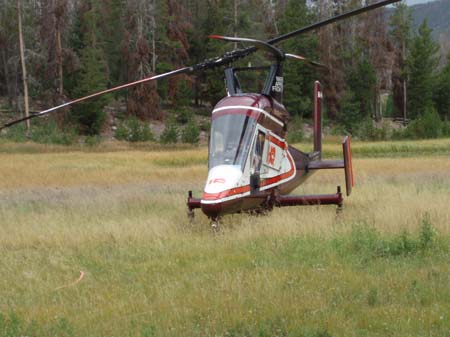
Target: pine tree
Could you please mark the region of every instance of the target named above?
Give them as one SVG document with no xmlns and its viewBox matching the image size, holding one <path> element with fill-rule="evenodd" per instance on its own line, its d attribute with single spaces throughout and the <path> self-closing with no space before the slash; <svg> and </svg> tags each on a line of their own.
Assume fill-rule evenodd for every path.
<svg viewBox="0 0 450 337">
<path fill-rule="evenodd" d="M 201 62 L 205 59 L 223 54 L 225 51 L 230 49 L 231 45 L 213 39 L 209 39 L 208 36 L 213 34 L 229 36 L 233 34 L 233 26 L 231 21 L 227 22 L 227 18 L 233 17 L 232 1 L 205 1 L 195 12 L 196 18 L 196 22 L 189 34 L 189 41 L 190 45 L 189 54 L 193 63 Z M 223 80 L 223 75 L 221 71 L 217 70 L 211 70 L 196 74 L 194 81 L 194 97 L 196 104 L 202 104 L 207 103 L 214 104 L 224 95 Z M 238 35 L 243 33 L 237 28 Z"/>
<path fill-rule="evenodd" d="M 441 72 L 438 79 L 436 87 L 434 100 L 438 111 L 440 115 L 450 121 L 450 52 L 447 57 L 447 63 Z"/>
<path fill-rule="evenodd" d="M 426 20 L 424 20 L 413 40 L 411 48 L 411 52 L 408 61 L 409 78 L 408 89 L 409 94 L 408 101 L 408 109 L 410 118 L 416 118 L 425 112 L 427 108 L 433 105 L 433 90 L 435 73 L 438 61 L 436 56 L 438 51 L 438 46 L 433 40 L 431 34 L 432 30 L 429 28 Z"/>
<path fill-rule="evenodd" d="M 328 67 L 321 78 L 327 104 L 329 117 L 334 118 L 339 112 L 344 95 L 348 101 L 346 92 L 350 87 L 348 73 L 354 73 L 357 68 L 361 66 L 364 59 L 371 65 L 376 75 L 374 99 L 376 101 L 381 91 L 386 90 L 389 86 L 390 63 L 389 46 L 384 28 L 384 9 L 379 9 L 359 16 L 348 19 L 342 22 L 324 27 L 319 31 L 319 48 L 322 62 Z M 374 0 L 344 0 L 315 0 L 314 3 L 320 19 L 332 17 L 374 2 Z M 374 116 L 378 119 L 381 117 L 374 104 L 372 108 Z M 355 92 L 355 97 L 359 95 Z"/>
<path fill-rule="evenodd" d="M 356 67 L 354 71 L 352 71 L 348 77 L 347 82 L 350 89 L 354 94 L 354 102 L 356 102 L 359 108 L 359 112 L 357 116 L 355 116 L 355 123 L 357 123 L 370 118 L 374 115 L 375 110 L 374 108 L 376 100 L 376 90 L 377 78 L 375 70 L 373 66 L 367 58 L 363 57 L 359 64 Z"/>
<path fill-rule="evenodd" d="M 2 0 L 0 3 L 0 56 L 1 63 L 0 72 L 0 94 L 7 96 L 9 105 L 12 106 L 14 101 L 16 98 L 16 91 L 18 87 L 16 84 L 16 74 L 19 73 L 18 62 L 10 62 L 14 59 L 18 59 L 18 49 L 17 18 L 15 4 L 13 1 L 7 0 Z"/>
<path fill-rule="evenodd" d="M 293 60 L 285 63 L 284 68 L 284 78 L 285 84 L 284 102 L 291 114 L 297 114 L 303 117 L 311 115 L 313 111 L 313 92 L 314 82 L 317 78 L 316 71 L 311 66 L 297 60 Z M 310 24 L 312 20 L 312 15 L 305 1 L 289 0 L 287 4 L 284 14 L 279 20 L 278 27 L 283 32 L 288 32 Z M 310 59 L 317 59 L 317 55 L 315 51 L 317 47 L 317 39 L 312 36 L 301 36 L 286 41 L 283 45 L 283 49 L 287 52 L 304 56 Z"/>
<path fill-rule="evenodd" d="M 411 37 L 411 29 L 412 13 L 408 6 L 405 3 L 395 4 L 395 9 L 390 18 L 390 23 L 391 29 L 390 33 L 391 39 L 395 48 L 395 59 L 392 71 L 393 97 L 394 101 L 395 113 L 398 116 L 402 116 L 405 120 L 407 117 L 407 108 L 406 104 L 407 100 L 407 55 L 409 48 Z"/>
<path fill-rule="evenodd" d="M 101 43 L 102 37 L 99 27 L 100 18 L 98 4 L 94 1 L 84 4 L 82 11 L 81 26 L 83 34 L 82 41 L 84 47 L 81 51 L 81 71 L 77 81 L 78 85 L 74 91 L 77 97 L 80 97 L 88 94 L 106 89 L 108 81 L 108 69 Z M 80 132 L 91 135 L 99 134 L 107 116 L 103 110 L 109 99 L 109 95 L 103 95 L 98 98 L 84 102 L 75 107 L 73 115 L 80 125 Z"/>
<path fill-rule="evenodd" d="M 103 0 L 105 3 L 103 7 L 106 13 L 104 20 L 105 24 L 101 27 L 105 30 L 104 39 L 105 45 L 104 47 L 108 65 L 110 76 L 111 85 L 113 86 L 118 85 L 127 80 L 124 69 L 123 47 L 124 48 L 128 41 L 124 35 L 124 26 L 127 22 L 127 18 L 124 14 L 127 1 L 121 0 Z M 124 92 L 120 92 L 115 95 L 124 95 Z"/>
</svg>

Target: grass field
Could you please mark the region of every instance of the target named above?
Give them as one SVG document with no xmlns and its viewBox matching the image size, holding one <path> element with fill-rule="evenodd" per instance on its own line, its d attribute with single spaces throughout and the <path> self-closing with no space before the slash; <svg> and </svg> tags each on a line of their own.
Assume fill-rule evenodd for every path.
<svg viewBox="0 0 450 337">
<path fill-rule="evenodd" d="M 223 218 L 221 234 L 212 235 L 207 218 L 198 212 L 194 224 L 188 223 L 185 206 L 188 189 L 200 196 L 206 176 L 207 148 L 166 148 L 155 145 L 104 144 L 94 148 L 66 147 L 0 143 L 0 336 L 306 336 L 310 337 L 353 336 L 450 336 L 450 143 L 448 139 L 421 142 L 353 143 L 356 186 L 351 197 L 345 200 L 343 212 L 337 215 L 333 206 L 276 209 L 267 216 L 234 215 Z M 298 189 L 296 193 L 334 193 L 337 185 L 344 185 L 342 171 L 319 172 Z M 328 158 L 340 156 L 340 148 L 334 139 L 324 145 Z M 299 144 L 299 148 L 308 149 L 308 144 Z M 79 280 L 81 270 L 85 276 Z"/>
</svg>

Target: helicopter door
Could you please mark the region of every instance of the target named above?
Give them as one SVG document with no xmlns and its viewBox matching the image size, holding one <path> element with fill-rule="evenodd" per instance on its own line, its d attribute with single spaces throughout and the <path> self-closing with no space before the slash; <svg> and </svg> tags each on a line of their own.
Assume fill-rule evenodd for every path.
<svg viewBox="0 0 450 337">
<path fill-rule="evenodd" d="M 265 141 L 266 136 L 264 132 L 258 129 L 253 151 L 251 163 L 251 172 L 250 179 L 251 193 L 259 191 L 260 183 L 260 179 L 262 164 Z"/>
</svg>

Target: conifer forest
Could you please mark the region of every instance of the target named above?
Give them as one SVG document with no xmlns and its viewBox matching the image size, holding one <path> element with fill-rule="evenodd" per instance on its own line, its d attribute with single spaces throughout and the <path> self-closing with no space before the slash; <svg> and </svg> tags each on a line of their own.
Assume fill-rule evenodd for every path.
<svg viewBox="0 0 450 337">
<path fill-rule="evenodd" d="M 283 102 L 290 116 L 273 101 L 267 109 L 258 103 L 239 105 L 238 100 L 264 96 L 227 97 L 224 115 L 213 107 L 238 85 L 225 87 L 223 66 L 199 72 L 189 72 L 112 91 L 115 87 L 211 60 L 248 44 L 221 41 L 207 36 L 219 35 L 269 41 L 276 37 L 381 0 L 0 0 L 0 337 L 450 337 L 450 0 L 403 1 L 334 23 L 276 44 L 284 52 L 301 56 L 311 61 L 283 60 L 284 81 L 279 80 L 277 63 L 266 86 L 267 65 L 274 64 L 267 47 L 233 63 L 238 68 L 258 68 L 237 73 L 244 93 L 274 92 L 283 85 Z M 65 103 L 107 89 L 107 93 L 69 106 Z M 314 118 L 314 105 L 323 93 L 322 118 Z M 352 194 L 341 195 L 345 188 L 354 185 Z M 323 90 L 314 92 L 316 80 L 320 80 Z M 32 115 L 50 109 L 52 114 Z M 26 123 L 12 123 L 30 116 Z M 226 80 L 235 80 L 229 70 Z"/>
<path fill-rule="evenodd" d="M 377 1 L 285 0 L 182 0 L 0 0 L 0 120 L 4 122 L 104 89 L 200 62 L 240 46 L 207 38 L 212 34 L 255 38 L 264 40 Z M 426 17 L 418 25 L 413 22 L 412 9 L 403 3 L 364 14 L 281 43 L 280 47 L 287 52 L 298 54 L 326 65 L 323 70 L 295 61 L 287 61 L 284 68 L 285 84 L 284 103 L 294 120 L 292 129 L 311 118 L 313 107 L 312 96 L 314 81 L 319 79 L 323 84 L 327 121 L 333 130 L 375 139 L 387 137 L 385 120 L 396 121 L 403 127 L 388 133 L 395 138 L 432 138 L 450 135 L 450 66 L 444 41 L 435 38 Z M 153 139 L 152 131 L 146 128 L 149 121 L 160 121 L 166 126 L 160 141 L 176 141 L 178 127 L 182 126 L 186 142 L 197 142 L 200 130 L 207 132 L 209 125 L 197 116 L 207 116 L 211 108 L 225 94 L 222 71 L 214 70 L 140 85 L 76 105 L 52 116 L 46 127 L 75 135 L 97 135 L 114 128 L 117 138 L 142 140 Z M 258 91 L 264 77 L 248 73 L 242 80 L 246 91 Z M 262 66 L 267 61 L 264 54 L 258 53 L 243 62 Z M 26 126 L 20 126 L 8 133 L 16 135 L 25 128 L 38 129 L 43 122 L 33 120 Z M 438 1 L 442 13 L 450 9 L 447 1 Z M 128 135 L 125 129 L 141 130 L 138 134 Z"/>
</svg>

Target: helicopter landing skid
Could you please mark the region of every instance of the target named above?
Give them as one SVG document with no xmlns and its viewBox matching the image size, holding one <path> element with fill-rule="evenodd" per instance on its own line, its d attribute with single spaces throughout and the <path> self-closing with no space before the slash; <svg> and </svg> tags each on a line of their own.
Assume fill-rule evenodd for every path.
<svg viewBox="0 0 450 337">
<path fill-rule="evenodd" d="M 301 206 L 326 205 L 337 205 L 337 213 L 341 212 L 343 205 L 343 199 L 340 185 L 339 187 L 338 185 L 336 194 L 308 195 L 280 195 L 273 193 L 268 200 L 267 204 L 262 208 L 253 210 L 256 214 L 257 210 L 263 214 L 271 211 L 275 207 Z M 194 209 L 201 208 L 201 199 L 193 198 L 192 191 L 189 191 L 187 203 L 188 209 L 188 217 L 191 222 L 194 220 Z M 219 227 L 219 220 L 218 216 L 210 217 L 213 231 L 218 231 Z"/>
<path fill-rule="evenodd" d="M 201 199 L 194 198 L 193 195 L 192 191 L 188 191 L 188 196 L 187 205 L 188 209 L 187 212 L 188 218 L 191 223 L 195 220 L 195 215 L 194 210 L 196 209 L 200 209 L 201 207 Z M 211 228 L 214 233 L 219 233 L 220 231 L 220 227 L 219 216 L 212 216 L 211 218 L 210 216 L 211 224 Z"/>
<path fill-rule="evenodd" d="M 192 222 L 193 221 L 195 216 L 194 209 L 202 208 L 201 207 L 201 200 L 199 199 L 193 198 L 193 194 L 192 191 L 189 191 L 188 194 L 187 207 L 188 205 L 188 212 L 187 212 L 189 220 Z"/>
</svg>

